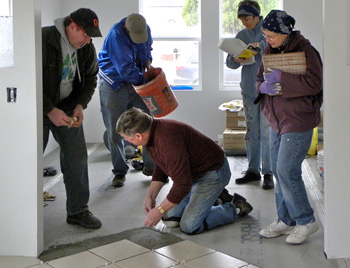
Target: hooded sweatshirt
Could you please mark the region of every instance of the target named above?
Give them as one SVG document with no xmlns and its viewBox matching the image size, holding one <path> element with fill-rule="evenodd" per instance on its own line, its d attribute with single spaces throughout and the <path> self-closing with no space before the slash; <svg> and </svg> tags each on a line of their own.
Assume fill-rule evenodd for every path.
<svg viewBox="0 0 350 268">
<path fill-rule="evenodd" d="M 279 49 L 273 49 L 269 44 L 266 50 L 266 54 L 284 53 L 305 51 L 306 61 L 307 66 L 305 74 L 294 74 L 282 72 L 281 81 L 282 95 L 274 96 L 265 95 L 261 102 L 261 109 L 268 120 L 272 128 L 276 133 L 281 134 L 293 132 L 304 132 L 312 129 L 319 125 L 320 121 L 320 108 L 323 102 L 322 67 L 322 61 L 319 53 L 304 36 L 300 34 L 300 31 L 295 31 L 290 34 L 289 40 L 281 52 Z M 265 68 L 261 63 L 258 73 L 257 89 L 259 89 L 260 85 L 264 80 L 263 73 Z"/>
<path fill-rule="evenodd" d="M 42 28 L 42 58 L 43 64 L 42 68 L 43 74 L 43 112 L 45 117 L 53 108 L 57 107 L 66 111 L 73 110 L 79 103 L 85 109 L 91 99 L 97 84 L 97 77 L 98 67 L 95 47 L 92 42 L 77 50 L 66 43 L 67 41 L 63 24 L 64 18 L 61 25 L 60 20 L 57 21 L 57 26 L 48 26 Z M 74 58 L 73 51 L 75 51 L 76 57 L 76 61 Z M 64 72 L 64 66 L 66 66 L 66 70 Z M 66 62 L 62 62 L 64 58 Z M 67 79 L 63 83 L 62 80 Z M 70 96 L 63 97 L 68 94 Z"/>
<path fill-rule="evenodd" d="M 77 49 L 71 46 L 66 35 L 65 31 L 64 22 L 64 18 L 59 18 L 54 21 L 55 26 L 61 35 L 61 41 L 60 39 L 62 51 L 63 65 L 61 81 L 60 88 L 60 100 L 62 100 L 69 96 L 72 90 L 72 87 L 77 66 L 77 62 L 76 51 Z M 80 73 L 78 68 L 78 74 L 80 79 Z"/>
</svg>

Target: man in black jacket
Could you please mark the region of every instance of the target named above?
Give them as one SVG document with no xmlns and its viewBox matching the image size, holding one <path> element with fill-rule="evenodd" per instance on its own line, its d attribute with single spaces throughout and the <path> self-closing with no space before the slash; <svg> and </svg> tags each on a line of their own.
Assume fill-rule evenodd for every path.
<svg viewBox="0 0 350 268">
<path fill-rule="evenodd" d="M 43 87 L 43 124 L 44 151 L 47 145 L 50 130 L 60 147 L 60 163 L 67 195 L 66 207 L 67 211 L 67 223 L 81 226 L 90 229 L 96 229 L 101 227 L 101 222 L 88 210 L 89 192 L 87 151 L 82 122 L 84 118 L 83 111 L 87 106 L 96 88 L 98 68 L 95 48 L 91 41 L 93 37 L 101 37 L 98 17 L 92 10 L 85 8 L 80 8 L 66 17 L 54 20 L 56 25 L 42 28 Z"/>
</svg>

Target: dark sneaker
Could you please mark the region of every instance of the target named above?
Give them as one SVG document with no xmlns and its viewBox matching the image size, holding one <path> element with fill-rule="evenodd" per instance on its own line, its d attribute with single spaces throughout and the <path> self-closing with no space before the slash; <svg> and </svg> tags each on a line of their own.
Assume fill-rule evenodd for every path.
<svg viewBox="0 0 350 268">
<path fill-rule="evenodd" d="M 238 216 L 245 216 L 249 214 L 253 209 L 253 208 L 247 201 L 246 203 L 246 199 L 240 195 L 235 193 L 231 202 L 236 206 L 236 208 L 240 209 L 240 211 L 238 214 Z"/>
<path fill-rule="evenodd" d="M 243 184 L 248 183 L 253 181 L 257 181 L 261 179 L 261 177 L 259 173 L 256 173 L 251 171 L 250 171 L 243 172 L 246 174 L 241 178 L 239 178 L 235 180 L 236 184 Z"/>
<path fill-rule="evenodd" d="M 233 197 L 231 194 L 230 195 L 228 191 L 225 187 L 222 192 L 218 198 L 217 200 L 217 204 L 224 204 L 232 201 Z"/>
<path fill-rule="evenodd" d="M 142 171 L 142 173 L 146 176 L 151 176 L 153 174 L 153 170 L 146 169 L 145 166 Z"/>
<path fill-rule="evenodd" d="M 274 187 L 274 183 L 273 176 L 269 174 L 264 174 L 264 178 L 262 188 L 266 190 L 271 189 L 275 188 Z"/>
<path fill-rule="evenodd" d="M 116 187 L 120 187 L 124 186 L 125 179 L 125 175 L 115 175 L 115 177 L 114 177 L 112 182 L 112 186 Z"/>
<path fill-rule="evenodd" d="M 69 216 L 67 216 L 67 220 L 66 220 L 68 224 L 77 225 L 78 225 L 84 228 L 91 229 L 96 229 L 100 228 L 102 224 L 100 220 L 94 216 L 93 215 L 89 210 L 88 210 L 81 213 L 75 215 Z"/>
</svg>

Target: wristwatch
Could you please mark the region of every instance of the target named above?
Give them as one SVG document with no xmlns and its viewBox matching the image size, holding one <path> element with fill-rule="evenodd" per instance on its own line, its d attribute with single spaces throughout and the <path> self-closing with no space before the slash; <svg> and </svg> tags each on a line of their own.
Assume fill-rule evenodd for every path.
<svg viewBox="0 0 350 268">
<path fill-rule="evenodd" d="M 165 212 L 165 210 L 160 206 L 157 207 L 157 208 L 161 214 L 164 214 Z"/>
</svg>

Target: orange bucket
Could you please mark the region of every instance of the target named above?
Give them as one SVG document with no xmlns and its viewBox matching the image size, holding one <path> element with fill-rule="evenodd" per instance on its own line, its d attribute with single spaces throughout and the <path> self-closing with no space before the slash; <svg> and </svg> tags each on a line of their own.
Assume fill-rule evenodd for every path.
<svg viewBox="0 0 350 268">
<path fill-rule="evenodd" d="M 145 75 L 148 80 L 151 78 L 152 80 L 147 83 L 143 85 L 138 86 L 134 86 L 135 91 L 140 95 L 154 117 L 159 118 L 165 116 L 169 114 L 177 108 L 178 104 L 177 100 L 171 88 L 167 82 L 165 75 L 161 68 L 155 68 L 151 74 L 145 72 Z M 151 77 L 154 76 L 153 80 Z"/>
</svg>

